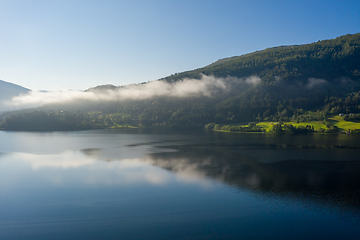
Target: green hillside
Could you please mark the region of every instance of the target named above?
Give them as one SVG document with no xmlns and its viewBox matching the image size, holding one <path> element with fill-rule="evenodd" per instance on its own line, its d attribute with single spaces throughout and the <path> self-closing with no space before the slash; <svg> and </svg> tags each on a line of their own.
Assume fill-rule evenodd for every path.
<svg viewBox="0 0 360 240">
<path fill-rule="evenodd" d="M 334 131 L 335 126 L 339 129 L 354 129 L 349 122 L 360 112 L 360 34 L 349 34 L 330 40 L 319 41 L 313 44 L 285 46 L 271 48 L 236 57 L 221 59 L 203 68 L 176 74 L 159 80 L 174 85 L 185 78 L 200 79 L 204 75 L 224 78 L 231 76 L 238 85 L 233 83 L 228 91 L 220 91 L 209 96 L 193 96 L 187 97 L 157 96 L 141 100 L 120 100 L 105 102 L 72 102 L 68 104 L 49 105 L 38 109 L 39 113 L 17 113 L 17 116 L 7 114 L 1 127 L 12 130 L 23 129 L 35 129 L 39 115 L 45 118 L 43 114 L 47 114 L 49 121 L 58 122 L 48 126 L 46 130 L 62 123 L 58 129 L 66 129 L 74 123 L 79 128 L 128 126 L 184 128 L 194 127 L 201 128 L 210 123 L 217 124 L 242 126 L 251 122 L 263 123 L 268 122 L 278 122 L 291 123 L 296 127 L 309 125 L 304 123 L 317 122 L 316 129 L 323 125 Z M 333 120 L 328 118 L 340 113 L 346 114 L 348 127 L 332 124 Z M 114 90 L 127 87 L 117 87 L 109 84 L 95 87 L 88 90 L 97 93 Z M 241 84 L 243 78 L 255 75 L 262 80 L 257 84 Z M 147 83 L 143 83 L 137 86 L 145 87 Z M 33 118 L 33 122 L 25 121 Z M 39 126 L 38 130 L 45 127 Z"/>
<path fill-rule="evenodd" d="M 315 43 L 303 45 L 285 46 L 271 48 L 235 57 L 221 59 L 203 68 L 176 74 L 163 79 L 169 82 L 173 82 L 186 78 L 200 78 L 200 74 L 211 75 L 218 77 L 234 76 L 239 78 L 253 75 L 257 75 L 265 82 L 270 83 L 275 81 L 279 77 L 286 81 L 300 80 L 305 81 L 309 78 L 323 78 L 330 81 L 339 78 L 347 77 L 356 80 L 360 80 L 360 33 L 351 35 L 345 35 L 332 40 L 319 41 Z"/>
</svg>

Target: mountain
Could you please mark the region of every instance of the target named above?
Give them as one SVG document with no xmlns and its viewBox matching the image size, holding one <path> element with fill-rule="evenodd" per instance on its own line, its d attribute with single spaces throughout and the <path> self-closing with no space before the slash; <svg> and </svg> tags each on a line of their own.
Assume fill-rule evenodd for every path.
<svg viewBox="0 0 360 240">
<path fill-rule="evenodd" d="M 21 86 L 8 82 L 1 80 L 0 81 L 0 100 L 10 100 L 12 97 L 17 96 L 21 94 L 25 94 L 29 92 L 31 90 Z"/>
<path fill-rule="evenodd" d="M 156 98 L 139 103 L 116 104 L 117 112 L 130 113 L 133 117 L 149 120 L 150 125 L 167 122 L 166 126 L 190 125 L 206 121 L 225 123 L 261 120 L 279 120 L 303 115 L 308 111 L 326 111 L 330 113 L 356 113 L 360 111 L 360 103 L 358 98 L 360 89 L 360 33 L 346 35 L 330 40 L 325 40 L 303 45 L 280 46 L 239 56 L 221 59 L 205 67 L 172 75 L 158 80 L 173 84 L 185 79 L 201 79 L 204 75 L 218 78 L 235 77 L 239 80 L 251 76 L 258 76 L 261 80 L 260 84 L 246 88 L 238 88 L 224 94 L 214 96 L 210 99 L 181 99 L 173 100 L 169 98 L 165 101 Z M 100 86 L 89 90 L 114 89 L 114 86 Z M 180 123 L 176 123 L 181 118 L 185 119 Z"/>
<path fill-rule="evenodd" d="M 297 80 L 304 81 L 310 78 L 321 78 L 329 80 L 333 80 L 344 77 L 359 80 L 360 76 L 360 33 L 351 35 L 345 35 L 332 40 L 325 40 L 310 44 L 275 47 L 239 56 L 229 58 L 221 59 L 205 67 L 177 74 L 164 78 L 167 82 L 172 82 L 187 78 L 199 78 L 200 74 L 211 75 L 218 77 L 234 76 L 239 78 L 254 75 L 259 76 L 263 82 L 271 83 L 275 81 L 278 77 L 286 81 L 292 81 Z"/>
<path fill-rule="evenodd" d="M 96 87 L 86 90 L 103 96 L 96 99 L 109 99 L 105 101 L 76 101 L 65 104 L 49 105 L 42 109 L 45 112 L 55 111 L 47 117 L 42 113 L 37 115 L 33 114 L 8 118 L 8 128 L 17 129 L 19 125 L 25 130 L 27 129 L 21 119 L 33 119 L 35 126 L 39 119 L 61 119 L 63 126 L 69 126 L 72 122 L 78 124 L 81 129 L 91 125 L 102 127 L 122 126 L 127 124 L 149 127 L 170 127 L 174 128 L 191 127 L 203 127 L 206 123 L 233 124 L 254 121 L 290 121 L 305 122 L 315 120 L 326 120 L 328 115 L 341 113 L 354 115 L 360 113 L 360 33 L 344 35 L 332 40 L 325 40 L 303 45 L 280 46 L 239 56 L 221 59 L 205 67 L 172 75 L 155 81 L 136 85 L 117 87 L 109 84 Z M 139 98 L 126 98 L 135 92 Z M 65 116 L 61 111 L 73 112 Z M 80 110 L 84 113 L 75 114 L 76 110 Z M 110 100 L 111 95 L 115 97 Z M 15 126 L 10 124 L 16 122 Z"/>
<path fill-rule="evenodd" d="M 21 94 L 25 94 L 29 92 L 31 90 L 21 86 L 11 83 L 1 80 L 0 81 L 0 112 L 9 110 L 12 108 L 4 106 L 4 102 L 12 99 L 12 97 L 17 96 Z"/>
<path fill-rule="evenodd" d="M 106 90 L 114 90 L 118 88 L 118 87 L 111 84 L 108 84 L 104 85 L 99 85 L 95 87 L 87 89 L 86 91 L 93 92 L 100 92 Z"/>
</svg>

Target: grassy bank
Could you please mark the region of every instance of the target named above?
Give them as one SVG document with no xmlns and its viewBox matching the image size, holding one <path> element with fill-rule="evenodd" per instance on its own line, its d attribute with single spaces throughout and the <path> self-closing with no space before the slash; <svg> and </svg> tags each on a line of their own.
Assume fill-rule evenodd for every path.
<svg viewBox="0 0 360 240">
<path fill-rule="evenodd" d="M 360 122 L 348 121 L 344 120 L 344 117 L 336 115 L 327 118 L 327 120 L 323 121 L 315 121 L 298 123 L 296 122 L 261 122 L 246 124 L 233 124 L 229 125 L 215 124 L 209 124 L 205 126 L 208 129 L 212 129 L 216 131 L 229 132 L 265 132 L 269 133 L 276 132 L 303 133 L 309 132 L 318 133 L 360 133 Z"/>
<path fill-rule="evenodd" d="M 335 116 L 328 118 L 330 122 L 336 126 L 343 131 L 352 130 L 360 129 L 360 122 L 346 121 L 345 121 L 343 117 L 339 116 Z"/>
</svg>

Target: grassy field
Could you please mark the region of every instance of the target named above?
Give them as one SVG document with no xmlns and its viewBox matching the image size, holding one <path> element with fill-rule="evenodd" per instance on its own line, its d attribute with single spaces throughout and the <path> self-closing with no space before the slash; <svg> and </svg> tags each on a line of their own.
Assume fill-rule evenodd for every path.
<svg viewBox="0 0 360 240">
<path fill-rule="evenodd" d="M 360 122 L 357 122 L 345 121 L 342 116 L 334 115 L 336 116 L 329 117 L 328 120 L 332 125 L 338 128 L 339 132 L 343 132 L 349 130 L 360 129 Z M 328 130 L 328 129 L 322 121 L 314 121 L 310 122 L 305 122 L 301 123 L 291 122 L 283 122 L 283 124 L 291 124 L 296 127 L 302 126 L 305 127 L 308 125 L 314 127 L 314 130 L 318 132 L 321 129 Z M 278 124 L 278 122 L 259 122 L 255 124 L 261 128 L 266 130 L 266 132 L 270 132 L 272 128 L 273 124 Z M 239 126 L 247 127 L 249 125 L 241 124 L 233 124 Z"/>
<path fill-rule="evenodd" d="M 110 127 L 111 128 L 140 128 L 138 126 L 124 125 L 118 125 Z"/>
<path fill-rule="evenodd" d="M 312 121 L 314 122 L 304 123 L 295 123 L 291 122 L 289 123 L 296 127 L 302 126 L 305 127 L 308 125 L 313 126 L 315 131 L 319 131 L 320 129 L 321 128 L 326 130 L 327 129 L 328 129 L 323 123 L 322 121 Z"/>
<path fill-rule="evenodd" d="M 283 122 L 283 124 L 291 124 L 296 127 L 302 126 L 305 127 L 308 125 L 313 126 L 315 131 L 319 131 L 320 129 L 321 128 L 325 130 L 329 129 L 322 123 L 324 122 L 318 121 L 314 121 L 312 122 L 297 123 L 293 122 Z M 266 130 L 266 132 L 269 132 L 272 128 L 272 124 L 277 124 L 277 122 L 260 122 L 256 125 Z"/>
<path fill-rule="evenodd" d="M 266 130 L 266 132 L 269 132 L 272 127 L 272 123 L 270 122 L 261 122 L 257 123 L 257 125 L 258 126 Z"/>
<path fill-rule="evenodd" d="M 341 116 L 333 116 L 335 117 L 327 118 L 332 122 L 333 122 L 335 126 L 336 126 L 340 129 L 344 131 L 349 130 L 360 129 L 360 123 L 358 122 L 345 121 Z"/>
</svg>

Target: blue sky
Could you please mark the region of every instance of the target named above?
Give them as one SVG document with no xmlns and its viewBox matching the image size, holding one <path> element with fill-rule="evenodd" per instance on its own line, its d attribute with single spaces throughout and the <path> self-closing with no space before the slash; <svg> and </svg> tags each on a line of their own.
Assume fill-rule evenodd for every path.
<svg viewBox="0 0 360 240">
<path fill-rule="evenodd" d="M 222 58 L 239 55 L 270 47 L 282 45 L 311 43 L 320 40 L 334 38 L 345 34 L 360 33 L 360 0 L 340 1 L 295 1 L 212 1 L 188 0 L 176 1 L 152 1 L 134 0 L 130 1 L 54 0 L 0 0 L 0 79 L 18 84 L 34 90 L 49 90 L 72 89 L 83 90 L 97 85 L 108 84 L 121 85 L 144 82 L 158 79 L 175 73 L 202 67 Z"/>
</svg>

